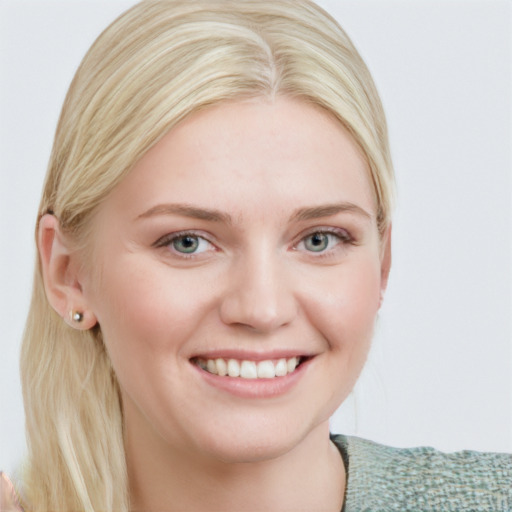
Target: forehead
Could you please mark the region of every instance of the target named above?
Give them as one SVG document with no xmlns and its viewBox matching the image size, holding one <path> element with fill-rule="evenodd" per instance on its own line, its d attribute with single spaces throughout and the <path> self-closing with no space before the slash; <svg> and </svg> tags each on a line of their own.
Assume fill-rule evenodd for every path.
<svg viewBox="0 0 512 512">
<path fill-rule="evenodd" d="M 233 209 L 235 214 L 243 215 L 252 207 L 258 210 L 263 203 L 274 206 L 306 202 L 323 204 L 344 201 L 355 202 L 373 214 L 376 208 L 366 160 L 359 148 L 343 125 L 323 109 L 299 100 L 279 97 L 274 100 L 260 98 L 243 101 L 222 103 L 191 115 L 170 131 L 139 160 L 131 172 L 115 189 L 112 198 L 117 205 L 126 208 L 131 206 L 133 210 L 153 207 L 159 203 L 177 202 L 184 203 L 199 201 L 203 206 L 218 209 Z"/>
</svg>

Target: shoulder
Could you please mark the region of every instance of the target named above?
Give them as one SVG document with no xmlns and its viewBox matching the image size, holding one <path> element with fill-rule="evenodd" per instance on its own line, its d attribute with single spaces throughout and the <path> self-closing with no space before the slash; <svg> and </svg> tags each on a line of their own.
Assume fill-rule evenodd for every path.
<svg viewBox="0 0 512 512">
<path fill-rule="evenodd" d="M 14 487 L 8 477 L 4 473 L 0 471 L 0 512 L 23 512 L 23 509 L 19 503 L 16 494 Z"/>
<path fill-rule="evenodd" d="M 348 471 L 345 511 L 409 510 L 428 512 L 467 510 L 492 511 L 512 511 L 512 455 L 505 454 L 464 451 L 453 453 L 444 453 L 428 447 L 397 449 L 355 437 L 332 436 L 332 440 L 338 447 L 344 458 Z"/>
</svg>

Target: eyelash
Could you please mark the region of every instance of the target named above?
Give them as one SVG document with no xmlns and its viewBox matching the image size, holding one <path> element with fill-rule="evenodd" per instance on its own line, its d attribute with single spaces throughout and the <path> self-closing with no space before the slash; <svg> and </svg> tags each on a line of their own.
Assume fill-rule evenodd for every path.
<svg viewBox="0 0 512 512">
<path fill-rule="evenodd" d="M 338 228 L 317 228 L 301 236 L 298 242 L 293 245 L 293 250 L 296 250 L 300 244 L 304 244 L 307 239 L 315 235 L 328 235 L 336 237 L 339 241 L 335 247 L 329 248 L 318 252 L 307 250 L 304 251 L 316 258 L 327 257 L 340 245 L 342 247 L 348 245 L 356 245 L 356 241 L 346 230 Z M 202 253 L 194 252 L 188 253 L 178 251 L 172 247 L 173 242 L 188 237 L 201 240 L 213 247 L 216 247 L 209 239 L 202 234 L 192 231 L 184 231 L 165 235 L 156 241 L 152 246 L 156 248 L 162 248 L 166 247 L 181 258 L 193 258 Z"/>
<path fill-rule="evenodd" d="M 153 247 L 158 248 L 162 248 L 166 247 L 179 257 L 187 259 L 197 257 L 197 252 L 187 253 L 178 251 L 172 247 L 172 243 L 180 239 L 188 237 L 202 240 L 210 245 L 210 246 L 215 247 L 215 245 L 206 237 L 202 234 L 192 231 L 186 231 L 180 232 L 172 233 L 165 235 L 156 241 L 153 245 Z"/>
<path fill-rule="evenodd" d="M 338 239 L 338 243 L 333 247 L 318 252 L 305 250 L 306 252 L 316 258 L 329 257 L 337 249 L 341 249 L 348 245 L 356 245 L 356 241 L 346 230 L 338 228 L 317 228 L 301 236 L 301 237 L 298 243 L 293 246 L 294 250 L 296 250 L 300 244 L 304 244 L 307 239 L 315 235 L 328 235 L 336 237 Z"/>
</svg>

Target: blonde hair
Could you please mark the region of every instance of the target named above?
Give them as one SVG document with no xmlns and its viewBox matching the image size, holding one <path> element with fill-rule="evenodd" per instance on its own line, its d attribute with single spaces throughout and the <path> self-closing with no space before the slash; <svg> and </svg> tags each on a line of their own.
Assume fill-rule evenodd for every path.
<svg viewBox="0 0 512 512">
<path fill-rule="evenodd" d="M 147 150 L 174 126 L 191 113 L 223 101 L 260 96 L 272 97 L 283 95 L 304 99 L 331 112 L 350 132 L 368 160 L 378 211 L 378 227 L 382 234 L 390 222 L 393 180 L 384 113 L 370 74 L 350 40 L 332 17 L 308 0 L 167 0 L 141 2 L 126 12 L 100 35 L 79 66 L 67 95 L 57 129 L 39 213 L 53 212 L 71 238 L 83 244 L 93 211 Z M 123 443 L 123 418 L 117 381 L 102 341 L 101 327 L 84 332 L 70 328 L 48 305 L 39 262 L 36 267 L 33 295 L 22 348 L 21 367 L 29 451 L 24 493 L 28 508 L 33 511 L 129 511 L 129 494 Z"/>
</svg>

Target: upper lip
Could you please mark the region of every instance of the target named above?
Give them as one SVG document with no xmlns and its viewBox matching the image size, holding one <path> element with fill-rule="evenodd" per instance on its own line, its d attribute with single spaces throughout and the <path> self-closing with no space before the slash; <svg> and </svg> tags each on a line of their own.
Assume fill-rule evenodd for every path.
<svg viewBox="0 0 512 512">
<path fill-rule="evenodd" d="M 279 349 L 262 352 L 263 351 L 252 351 L 236 349 L 217 349 L 203 352 L 199 352 L 195 354 L 190 358 L 191 360 L 198 359 L 230 359 L 241 360 L 260 361 L 282 359 L 288 359 L 294 357 L 311 357 L 317 355 L 309 351 L 305 350 L 289 349 L 281 350 Z"/>
</svg>

